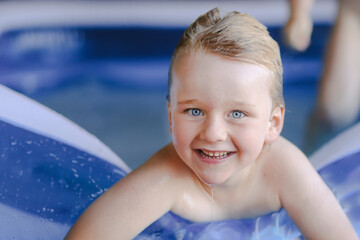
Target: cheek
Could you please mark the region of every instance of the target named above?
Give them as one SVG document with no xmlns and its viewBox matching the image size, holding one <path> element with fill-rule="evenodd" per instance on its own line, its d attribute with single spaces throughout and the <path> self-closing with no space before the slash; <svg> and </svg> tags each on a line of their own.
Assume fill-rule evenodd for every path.
<svg viewBox="0 0 360 240">
<path fill-rule="evenodd" d="M 193 132 L 190 125 L 178 118 L 174 117 L 172 123 L 172 139 L 175 146 L 182 148 L 186 146 L 190 145 L 191 142 L 193 138 Z"/>
<path fill-rule="evenodd" d="M 194 140 L 194 132 L 191 128 L 191 126 L 189 126 L 183 122 L 179 121 L 173 121 L 172 132 L 172 141 L 176 151 L 184 163 L 186 163 L 190 168 L 190 166 L 192 151 L 191 145 Z"/>
<path fill-rule="evenodd" d="M 247 126 L 246 128 L 238 129 L 233 131 L 237 133 L 233 136 L 233 140 L 239 149 L 244 154 L 255 156 L 257 156 L 261 151 L 263 147 L 265 139 L 265 129 L 259 126 L 252 126 L 254 127 Z"/>
</svg>

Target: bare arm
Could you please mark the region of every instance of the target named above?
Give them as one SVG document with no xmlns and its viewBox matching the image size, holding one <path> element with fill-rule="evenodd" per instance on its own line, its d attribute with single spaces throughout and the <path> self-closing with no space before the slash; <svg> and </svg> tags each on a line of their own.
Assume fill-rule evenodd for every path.
<svg viewBox="0 0 360 240">
<path fill-rule="evenodd" d="M 299 51 L 304 51 L 310 45 L 311 37 L 313 26 L 313 22 L 311 16 L 311 11 L 313 3 L 313 0 L 289 0 L 290 15 L 284 29 L 285 39 L 288 45 L 295 49 Z"/>
<path fill-rule="evenodd" d="M 307 159 L 299 153 L 299 157 L 295 159 L 290 159 L 286 163 L 285 169 L 286 173 L 282 177 L 282 187 L 280 191 L 280 199 L 282 204 L 294 222 L 298 227 L 306 239 L 325 239 L 329 240 L 344 239 L 350 240 L 358 238 L 354 229 L 337 200 L 330 189 L 326 185 Z"/>
<path fill-rule="evenodd" d="M 131 173 L 112 187 L 92 204 L 80 217 L 69 232 L 65 239 L 132 239 L 149 225 L 171 209 L 175 196 L 176 187 L 174 187 L 171 176 L 171 168 L 170 170 L 156 159 L 152 159 L 143 166 Z"/>
</svg>

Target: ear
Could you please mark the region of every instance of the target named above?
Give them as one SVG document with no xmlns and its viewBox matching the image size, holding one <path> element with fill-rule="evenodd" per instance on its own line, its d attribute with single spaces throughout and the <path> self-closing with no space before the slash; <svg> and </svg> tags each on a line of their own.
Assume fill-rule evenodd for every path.
<svg viewBox="0 0 360 240">
<path fill-rule="evenodd" d="M 283 127 L 285 110 L 284 107 L 276 107 L 273 111 L 270 118 L 269 123 L 269 125 L 267 135 L 265 139 L 265 141 L 267 144 L 271 144 L 279 137 Z"/>
<path fill-rule="evenodd" d="M 172 124 L 171 109 L 170 102 L 169 100 L 167 105 L 168 109 L 168 114 L 169 128 L 170 133 L 172 136 Z"/>
</svg>

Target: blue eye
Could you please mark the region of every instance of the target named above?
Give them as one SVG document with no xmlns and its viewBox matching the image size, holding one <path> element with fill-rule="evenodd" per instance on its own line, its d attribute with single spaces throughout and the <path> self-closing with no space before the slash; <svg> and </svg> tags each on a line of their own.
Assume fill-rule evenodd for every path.
<svg viewBox="0 0 360 240">
<path fill-rule="evenodd" d="M 196 108 L 190 108 L 192 109 L 188 109 L 187 111 L 190 115 L 195 116 L 201 116 L 202 115 L 202 111 L 200 109 Z"/>
<path fill-rule="evenodd" d="M 244 113 L 240 111 L 236 110 L 232 112 L 231 115 L 232 117 L 238 119 L 243 117 L 244 115 Z"/>
</svg>

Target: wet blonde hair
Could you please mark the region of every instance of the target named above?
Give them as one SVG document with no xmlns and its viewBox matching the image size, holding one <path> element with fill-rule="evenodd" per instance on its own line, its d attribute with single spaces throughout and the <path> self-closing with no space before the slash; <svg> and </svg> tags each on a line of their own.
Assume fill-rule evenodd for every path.
<svg viewBox="0 0 360 240">
<path fill-rule="evenodd" d="M 170 92 L 172 81 L 171 77 L 173 66 L 177 58 L 181 55 L 187 54 L 191 51 L 197 50 L 222 56 L 228 59 L 242 61 L 258 65 L 264 66 L 272 72 L 274 77 L 271 86 L 270 92 L 273 102 L 273 107 L 279 106 L 284 107 L 283 90 L 283 80 L 282 76 L 283 72 L 279 47 L 269 34 L 266 27 L 254 18 L 247 14 L 243 14 L 235 11 L 229 13 L 221 18 L 218 8 L 214 8 L 196 19 L 185 31 L 177 45 L 173 53 L 169 70 L 168 89 L 168 101 L 170 101 Z"/>
</svg>

